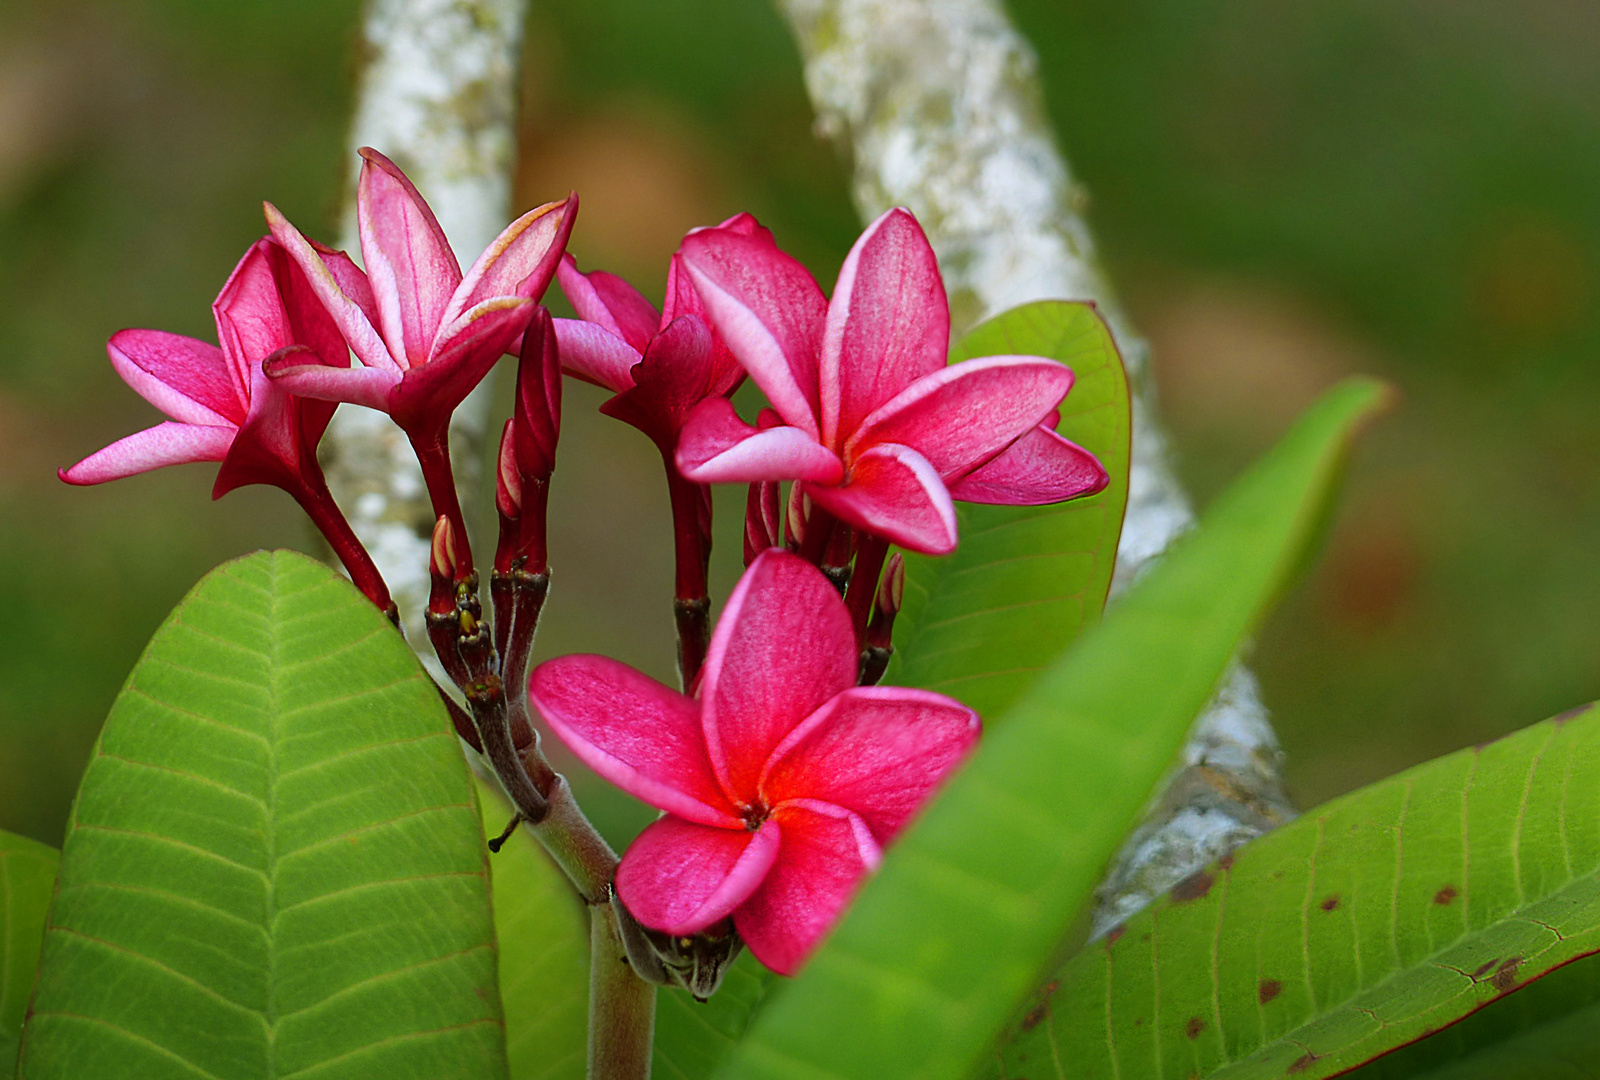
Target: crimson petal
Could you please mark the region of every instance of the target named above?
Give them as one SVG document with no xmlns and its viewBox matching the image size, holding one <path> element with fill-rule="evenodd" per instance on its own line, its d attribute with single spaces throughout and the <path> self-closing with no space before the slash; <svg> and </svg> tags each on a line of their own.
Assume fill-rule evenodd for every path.
<svg viewBox="0 0 1600 1080">
<path fill-rule="evenodd" d="M 643 925 L 668 934 L 695 934 L 731 914 L 761 885 L 781 851 L 781 829 L 776 821 L 768 820 L 757 830 L 715 828 L 667 816 L 648 826 L 626 851 L 616 873 L 616 888 L 627 908 Z"/>
<path fill-rule="evenodd" d="M 934 467 L 916 451 L 903 445 L 888 443 L 867 449 L 852 463 L 846 484 L 835 488 L 806 483 L 803 491 L 819 505 L 850 525 L 881 536 L 910 550 L 937 555 L 947 554 L 957 546 L 957 522 L 950 494 Z"/>
<path fill-rule="evenodd" d="M 1099 492 L 1108 484 L 1109 475 L 1094 454 L 1041 425 L 1032 430 L 995 458 L 953 483 L 950 488 L 951 498 L 969 502 L 1008 505 L 1046 505 Z"/>
</svg>

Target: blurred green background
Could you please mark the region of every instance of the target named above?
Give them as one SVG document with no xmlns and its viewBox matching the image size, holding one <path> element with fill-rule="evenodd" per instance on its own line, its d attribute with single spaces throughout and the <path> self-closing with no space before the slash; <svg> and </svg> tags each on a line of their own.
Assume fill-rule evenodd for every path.
<svg viewBox="0 0 1600 1080">
<path fill-rule="evenodd" d="M 1051 111 L 1072 166 L 1089 187 L 1097 238 L 1138 324 L 1151 338 L 1179 470 L 1203 505 L 1322 388 L 1349 371 L 1377 372 L 1403 389 L 1402 409 L 1367 437 L 1324 558 L 1263 631 L 1255 662 L 1287 748 L 1293 793 L 1305 806 L 1413 763 L 1600 696 L 1600 392 L 1600 64 L 1600 7 L 1577 0 L 1145 0 L 1012 0 L 1011 12 L 1038 47 Z M 208 303 L 261 225 L 259 201 L 269 197 L 307 230 L 334 239 L 358 0 L 10 0 L 0 8 L 0 631 L 0 827 L 57 843 L 78 773 L 107 707 L 152 629 L 195 580 L 217 562 L 261 545 L 311 546 L 296 509 L 279 492 L 247 488 L 209 506 L 210 467 L 183 467 L 85 491 L 60 485 L 53 470 L 156 418 L 104 362 L 104 338 L 127 325 L 213 336 Z M 777 16 L 763 0 L 534 0 L 525 77 L 519 209 L 577 188 L 584 202 L 572 250 L 659 295 L 668 256 L 685 229 L 749 208 L 829 284 L 856 231 L 843 162 L 813 138 L 797 60 Z M 570 388 L 552 537 L 556 582 L 541 653 L 602 649 L 664 677 L 671 671 L 669 534 L 658 460 L 642 436 L 593 412 L 599 394 Z M 724 514 L 720 582 L 735 571 L 737 523 Z"/>
</svg>

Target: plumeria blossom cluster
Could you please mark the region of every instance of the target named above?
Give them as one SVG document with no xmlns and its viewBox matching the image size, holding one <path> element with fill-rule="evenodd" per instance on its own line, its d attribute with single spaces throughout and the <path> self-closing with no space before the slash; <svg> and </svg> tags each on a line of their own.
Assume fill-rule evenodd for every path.
<svg viewBox="0 0 1600 1080">
<path fill-rule="evenodd" d="M 575 195 L 522 214 L 464 271 L 430 208 L 400 169 L 377 151 L 364 150 L 357 205 L 361 262 L 307 238 L 268 203 L 268 233 L 245 254 L 213 305 L 219 344 L 151 330 L 121 330 L 107 345 L 116 372 L 171 419 L 106 447 L 60 474 L 70 484 L 94 484 L 181 462 L 220 461 L 213 497 L 250 483 L 280 486 L 305 509 L 364 594 L 399 623 L 383 577 L 333 499 L 316 459 L 317 444 L 339 402 L 385 411 L 413 445 L 434 510 L 427 623 L 430 642 L 464 705 L 440 688 L 460 735 L 492 768 L 525 821 L 593 904 L 620 901 L 620 933 L 640 977 L 709 994 L 742 944 L 773 970 L 790 975 L 804 963 L 894 839 L 976 744 L 980 718 L 945 695 L 876 685 L 886 670 L 906 576 L 893 547 L 941 556 L 960 542 L 954 501 L 1034 505 L 1094 494 L 1108 481 L 1096 459 L 1054 431 L 1073 373 L 1045 357 L 994 356 L 948 365 L 949 309 L 934 253 L 911 213 L 893 209 L 871 224 L 847 256 L 831 298 L 750 214 L 690 232 L 672 258 L 660 308 L 615 275 L 581 270 L 565 249 L 578 209 Z M 559 438 L 564 375 L 611 390 L 602 411 L 637 428 L 659 448 L 672 504 L 680 687 L 670 687 L 605 656 L 566 656 L 529 668 L 549 581 L 547 509 Z M 517 358 L 515 409 L 501 436 L 494 492 L 500 529 L 488 578 L 489 616 L 449 460 L 450 415 L 508 352 Z M 539 746 L 540 722 L 601 776 L 663 811 L 618 860 L 589 824 Z M 707 583 L 714 483 L 748 484 L 741 577 L 713 630 Z M 731 401 L 747 374 L 770 404 L 746 422 Z M 553 279 L 578 317 L 554 318 L 540 302 Z"/>
</svg>

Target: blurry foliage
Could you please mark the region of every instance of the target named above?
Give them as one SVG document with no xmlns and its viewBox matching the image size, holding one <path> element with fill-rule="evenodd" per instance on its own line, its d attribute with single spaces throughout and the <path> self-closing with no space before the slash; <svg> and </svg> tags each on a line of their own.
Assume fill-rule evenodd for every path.
<svg viewBox="0 0 1600 1080">
<path fill-rule="evenodd" d="M 1039 49 L 1048 102 L 1118 285 L 1153 341 L 1180 470 L 1202 504 L 1324 387 L 1351 370 L 1377 372 L 1404 388 L 1402 410 L 1374 432 L 1352 475 L 1346 508 L 1319 569 L 1263 632 L 1256 663 L 1285 740 L 1295 792 L 1306 803 L 1597 696 L 1600 476 L 1600 68 L 1593 64 L 1600 12 L 1570 0 L 1314 0 L 1291 6 L 1263 0 L 1010 0 L 1013 14 Z M 128 324 L 212 336 L 208 303 L 261 225 L 261 198 L 333 240 L 359 3 L 355 0 L 13 0 L 0 10 L 0 543 L 7 616 L 0 623 L 0 825 L 55 844 L 92 735 L 145 640 L 173 603 L 212 565 L 255 546 L 310 546 L 292 504 L 277 492 L 247 488 L 210 507 L 208 469 L 190 466 L 87 491 L 64 489 L 52 470 L 155 418 L 104 363 L 104 338 Z M 749 208 L 829 286 L 856 229 L 843 161 L 813 138 L 797 58 L 766 0 L 534 0 L 527 56 L 520 205 L 579 190 L 584 204 L 572 248 L 584 266 L 620 271 L 658 297 L 672 246 L 685 229 Z M 670 563 L 665 496 L 653 447 L 592 410 L 599 396 L 573 388 L 555 493 L 555 589 L 540 653 L 601 649 L 670 678 Z M 739 492 L 722 492 L 717 571 L 723 592 L 737 570 Z M 615 835 L 641 820 L 623 805 L 606 809 Z"/>
</svg>

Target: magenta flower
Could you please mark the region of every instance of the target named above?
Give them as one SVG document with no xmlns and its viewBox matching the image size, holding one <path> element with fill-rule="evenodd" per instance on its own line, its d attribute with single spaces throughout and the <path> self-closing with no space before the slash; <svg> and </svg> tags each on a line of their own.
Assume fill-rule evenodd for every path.
<svg viewBox="0 0 1600 1080">
<path fill-rule="evenodd" d="M 673 935 L 693 935 L 729 916 L 756 957 L 779 973 L 794 974 L 826 933 L 882 852 L 972 747 L 980 730 L 977 715 L 952 699 L 922 690 L 855 686 L 859 653 L 851 621 L 835 589 L 817 569 L 787 552 L 771 550 L 757 557 L 736 587 L 711 640 L 699 699 L 687 697 L 618 662 L 601 656 L 565 656 L 539 666 L 530 679 L 530 698 L 552 728 L 577 755 L 607 779 L 667 813 L 637 837 L 622 859 L 615 885 L 626 908 L 645 926 Z"/>
<path fill-rule="evenodd" d="M 107 350 L 114 369 L 138 393 L 172 419 L 117 441 L 58 474 L 63 481 L 79 485 L 96 484 L 175 464 L 206 461 L 222 462 L 212 491 L 215 499 L 240 486 L 266 484 L 283 488 L 304 507 L 344 561 L 359 587 L 381 607 L 388 607 L 388 591 L 330 496 L 316 457 L 316 447 L 336 407 L 331 403 L 294 397 L 263 373 L 263 363 L 276 357 L 327 370 L 349 363 L 346 344 L 304 275 L 277 242 L 267 237 L 253 245 L 236 267 L 212 306 L 221 347 L 178 334 L 144 329 L 121 330 L 109 340 Z M 357 272 L 344 256 L 331 252 L 326 257 L 343 272 Z"/>
<path fill-rule="evenodd" d="M 730 396 L 746 373 L 707 323 L 705 308 L 683 270 L 681 256 L 673 254 L 661 313 L 625 280 L 601 270 L 582 274 L 569 254 L 557 270 L 558 283 L 580 319 L 555 321 L 564 366 L 571 374 L 614 392 L 600 410 L 637 428 L 654 440 L 670 462 L 685 418 L 706 398 Z M 717 226 L 776 253 L 772 235 L 749 214 L 739 214 Z"/>
<path fill-rule="evenodd" d="M 295 395 L 365 405 L 388 413 L 416 447 L 437 513 L 450 517 L 464 543 L 466 532 L 450 479 L 446 439 L 450 414 L 521 335 L 559 262 L 576 213 L 576 197 L 539 207 L 518 218 L 491 243 L 464 276 L 433 211 L 398 167 L 374 149 L 361 149 L 364 160 L 358 186 L 357 215 L 365 274 L 341 254 L 311 243 L 269 203 L 264 208 L 271 231 L 303 269 L 362 366 L 305 364 L 287 356 L 267 365 L 267 373 Z"/>
<path fill-rule="evenodd" d="M 932 248 L 911 213 L 895 208 L 871 223 L 845 260 L 831 303 L 796 259 L 728 228 L 700 230 L 686 237 L 680 252 L 713 326 L 768 397 L 784 424 L 759 430 L 742 422 L 726 400 L 701 404 L 685 423 L 676 456 L 683 475 L 701 483 L 797 480 L 816 505 L 850 525 L 917 551 L 939 554 L 954 550 L 958 533 L 952 500 L 1022 505 L 1051 503 L 1099 491 L 1109 478 L 1093 455 L 1041 425 L 1069 392 L 1073 373 L 1055 361 L 1033 356 L 992 356 L 946 366 L 950 328 L 947 298 Z"/>
</svg>

